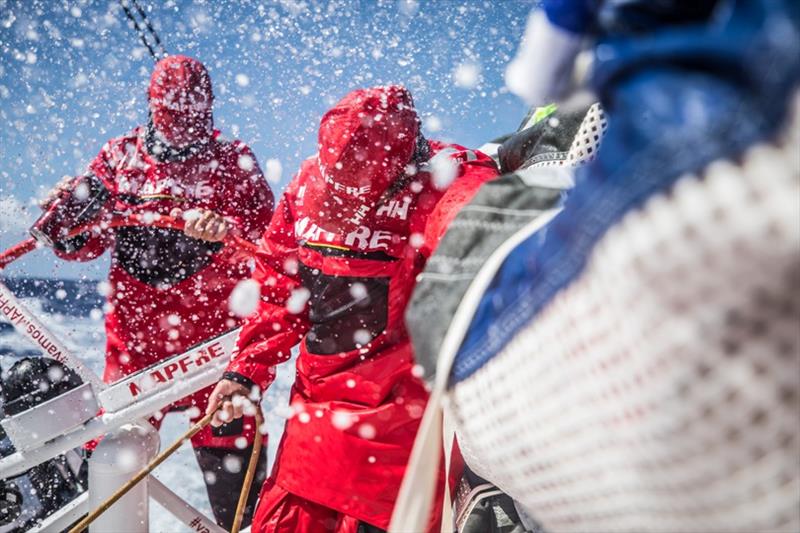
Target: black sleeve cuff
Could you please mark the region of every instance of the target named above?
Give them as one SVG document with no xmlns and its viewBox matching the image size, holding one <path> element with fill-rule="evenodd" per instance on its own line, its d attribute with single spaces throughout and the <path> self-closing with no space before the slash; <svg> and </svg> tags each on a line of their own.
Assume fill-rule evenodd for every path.
<svg viewBox="0 0 800 533">
<path fill-rule="evenodd" d="M 234 372 L 227 371 L 223 374 L 222 378 L 239 384 L 252 390 L 256 385 L 251 379 L 238 373 Z"/>
</svg>

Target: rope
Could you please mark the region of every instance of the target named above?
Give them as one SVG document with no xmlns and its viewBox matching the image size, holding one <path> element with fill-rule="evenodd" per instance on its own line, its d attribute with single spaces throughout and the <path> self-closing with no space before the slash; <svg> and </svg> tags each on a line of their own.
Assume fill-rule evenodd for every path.
<svg viewBox="0 0 800 533">
<path fill-rule="evenodd" d="M 140 214 L 126 215 L 116 215 L 106 222 L 104 229 L 134 226 L 149 226 L 167 229 L 184 230 L 184 221 L 170 217 L 162 216 L 156 219 L 151 219 Z M 4 251 L 0 251 L 0 271 L 14 261 L 37 248 L 36 239 L 28 238 Z M 222 241 L 226 246 L 234 248 L 236 252 L 249 256 L 255 256 L 259 249 L 258 245 L 238 236 L 229 233 Z M 96 221 L 74 228 L 66 236 L 67 240 L 85 232 L 94 230 L 97 225 Z"/>
<path fill-rule="evenodd" d="M 264 422 L 263 415 L 259 406 L 256 406 L 255 423 L 256 429 L 253 447 L 243 483 L 240 491 L 240 495 L 236 510 L 232 527 L 229 533 L 239 533 L 251 487 L 255 477 L 255 473 L 262 447 L 263 441 L 263 435 L 261 428 Z"/>
<path fill-rule="evenodd" d="M 147 28 L 151 34 L 161 51 L 161 56 L 164 57 L 168 55 L 165 48 L 146 15 L 145 11 L 142 8 L 137 0 L 132 0 L 134 6 L 141 17 Z"/>
<path fill-rule="evenodd" d="M 141 40 L 155 61 L 157 61 L 167 55 L 166 49 L 157 35 L 153 27 L 148 20 L 145 12 L 140 6 L 136 0 L 132 0 L 134 5 L 149 33 L 160 49 L 159 53 L 156 52 L 146 36 L 148 35 L 138 21 L 134 16 L 125 0 L 119 0 L 119 3 L 128 19 L 131 21 Z"/>
<path fill-rule="evenodd" d="M 29 238 L 0 253 L 0 271 L 9 264 L 27 253 L 36 249 L 36 242 L 34 238 Z"/>
<path fill-rule="evenodd" d="M 153 459 L 142 469 L 134 476 L 119 488 L 96 509 L 91 512 L 69 530 L 69 533 L 81 533 L 93 522 L 154 470 L 159 465 L 171 455 L 185 442 L 189 440 L 211 422 L 215 412 L 207 414 L 167 448 Z"/>
</svg>

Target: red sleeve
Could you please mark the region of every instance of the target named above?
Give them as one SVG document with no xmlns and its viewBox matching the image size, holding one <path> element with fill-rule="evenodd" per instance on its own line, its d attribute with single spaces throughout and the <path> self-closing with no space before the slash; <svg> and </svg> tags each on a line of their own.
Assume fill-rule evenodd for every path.
<svg viewBox="0 0 800 533">
<path fill-rule="evenodd" d="M 294 237 L 293 218 L 290 208 L 294 200 L 291 183 L 279 204 L 261 244 L 253 278 L 261 285 L 261 302 L 256 312 L 246 320 L 238 340 L 238 353 L 226 371 L 243 376 L 265 390 L 274 377 L 273 366 L 289 359 L 292 347 L 298 344 L 309 327 L 302 285 L 297 274 L 297 243 Z"/>
<path fill-rule="evenodd" d="M 255 242 L 263 235 L 270 223 L 274 207 L 274 197 L 250 148 L 243 143 L 236 141 L 232 151 L 232 160 L 226 164 L 230 169 L 230 178 L 226 182 L 226 186 L 222 197 L 221 214 L 233 222 L 237 232 L 243 237 L 251 242 Z"/>
<path fill-rule="evenodd" d="M 55 254 L 62 259 L 70 261 L 90 261 L 102 255 L 114 243 L 113 232 L 96 227 L 89 233 L 89 237 L 84 245 L 76 251 L 69 253 L 54 249 Z M 116 148 L 119 141 L 115 139 L 106 143 L 98 154 L 88 167 L 89 172 L 98 177 L 113 194 L 115 190 L 116 176 L 112 153 Z"/>
<path fill-rule="evenodd" d="M 448 155 L 459 163 L 457 176 L 432 211 L 425 228 L 425 235 L 424 246 L 419 250 L 428 258 L 435 250 L 451 223 L 462 208 L 470 202 L 483 184 L 497 177 L 499 172 L 495 163 L 488 155 L 476 150 L 462 149 Z"/>
</svg>

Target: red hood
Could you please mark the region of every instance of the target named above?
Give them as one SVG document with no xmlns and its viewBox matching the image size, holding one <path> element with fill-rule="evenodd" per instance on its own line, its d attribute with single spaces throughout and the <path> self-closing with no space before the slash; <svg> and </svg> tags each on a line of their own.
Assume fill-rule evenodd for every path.
<svg viewBox="0 0 800 533">
<path fill-rule="evenodd" d="M 213 130 L 212 108 L 213 98 L 210 77 L 204 65 L 195 59 L 179 55 L 164 58 L 157 63 L 152 74 L 148 93 L 151 118 L 156 130 L 171 147 L 179 148 L 207 141 L 212 136 Z"/>
<path fill-rule="evenodd" d="M 385 86 L 352 91 L 324 115 L 321 121 L 318 140 L 318 158 L 321 180 L 316 180 L 305 194 L 305 201 L 318 215 L 317 224 L 331 231 L 349 231 L 359 226 L 367 214 L 390 186 L 402 175 L 413 157 L 419 132 L 419 122 L 410 93 L 402 86 Z"/>
</svg>

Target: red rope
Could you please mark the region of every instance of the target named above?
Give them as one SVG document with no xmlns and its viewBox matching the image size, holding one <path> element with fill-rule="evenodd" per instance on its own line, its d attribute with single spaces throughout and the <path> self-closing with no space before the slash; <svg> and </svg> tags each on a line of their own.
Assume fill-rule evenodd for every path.
<svg viewBox="0 0 800 533">
<path fill-rule="evenodd" d="M 110 221 L 103 225 L 103 229 L 136 226 L 149 226 L 169 229 L 184 230 L 184 221 L 171 217 L 135 214 L 125 216 L 114 216 Z M 0 270 L 17 259 L 37 248 L 37 244 L 34 238 L 29 238 L 0 253 Z M 258 246 L 238 236 L 227 234 L 223 241 L 226 246 L 230 246 L 247 255 L 255 255 L 258 250 Z M 71 238 L 94 229 L 97 225 L 96 221 L 76 228 L 69 232 L 66 238 Z"/>
<path fill-rule="evenodd" d="M 13 261 L 33 250 L 38 246 L 34 238 L 29 238 L 11 247 L 0 254 L 0 270 L 1 270 Z"/>
</svg>

